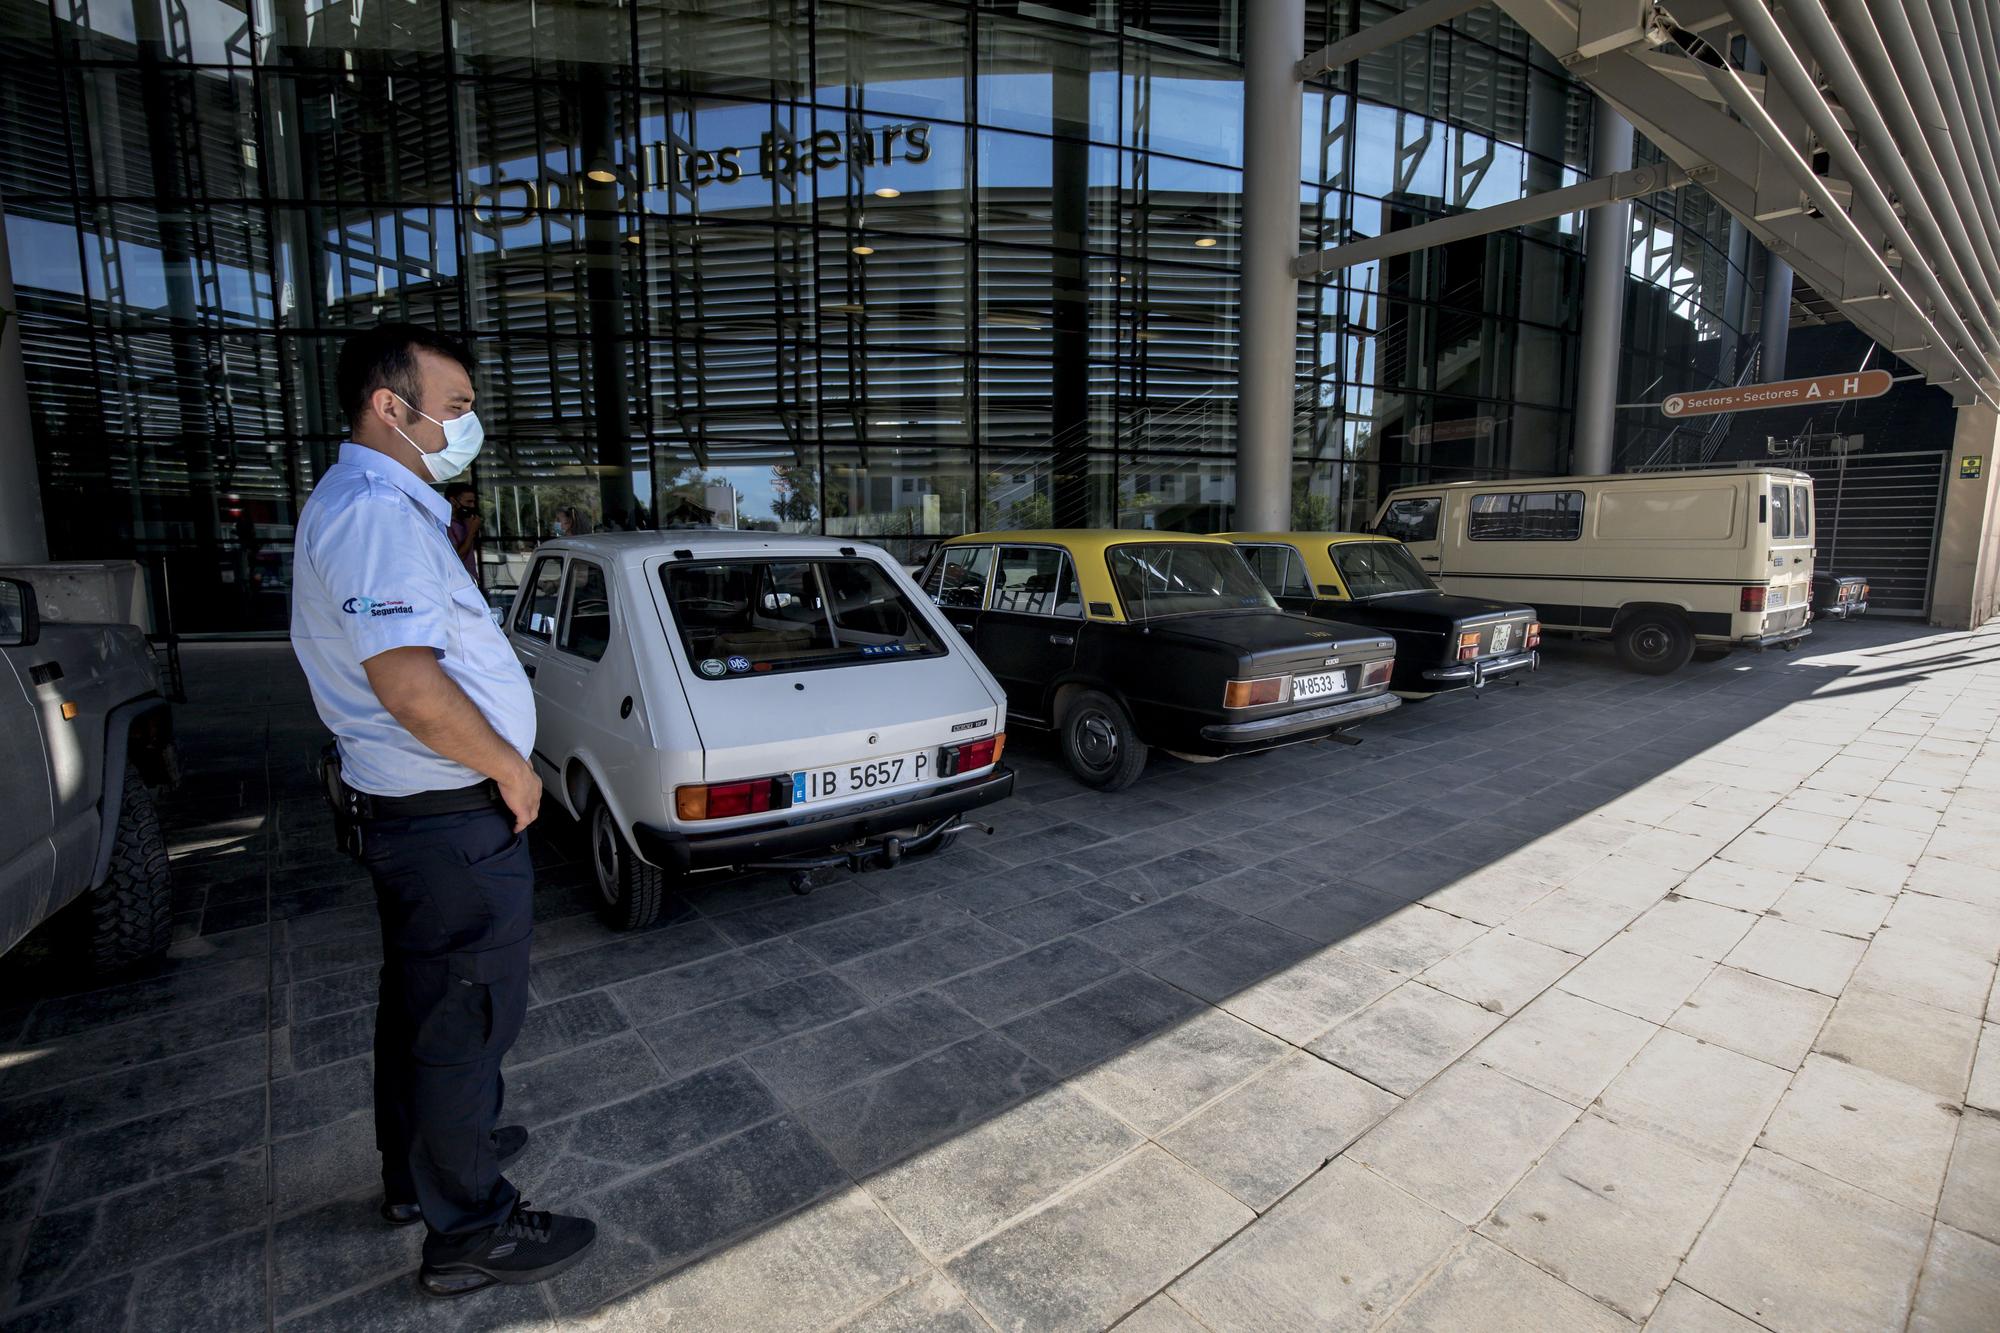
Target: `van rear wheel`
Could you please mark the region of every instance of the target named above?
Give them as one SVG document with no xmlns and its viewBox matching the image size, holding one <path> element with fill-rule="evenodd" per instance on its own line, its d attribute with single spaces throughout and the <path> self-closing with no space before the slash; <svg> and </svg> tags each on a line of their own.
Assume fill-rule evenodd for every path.
<svg viewBox="0 0 2000 1333">
<path fill-rule="evenodd" d="M 662 913 L 665 893 L 665 872 L 638 859 L 602 797 L 593 795 L 586 817 L 586 830 L 599 913 L 614 930 L 635 930 L 655 923 Z"/>
<path fill-rule="evenodd" d="M 1671 611 L 1637 611 L 1622 619 L 1615 633 L 1615 649 L 1622 663 L 1631 670 L 1650 675 L 1663 675 L 1678 670 L 1688 662 L 1694 652 L 1695 638 L 1685 618 Z"/>
<path fill-rule="evenodd" d="M 1122 790 L 1136 781 L 1147 764 L 1148 746 L 1139 738 L 1128 713 L 1116 700 L 1098 691 L 1084 690 L 1071 697 L 1064 709 L 1059 725 L 1062 753 L 1068 767 L 1079 780 L 1092 787 L 1110 791 Z"/>
</svg>

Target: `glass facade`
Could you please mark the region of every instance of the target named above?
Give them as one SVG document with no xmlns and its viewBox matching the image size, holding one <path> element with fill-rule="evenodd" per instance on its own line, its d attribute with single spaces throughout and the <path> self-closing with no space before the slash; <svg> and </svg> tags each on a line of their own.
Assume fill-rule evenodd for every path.
<svg viewBox="0 0 2000 1333">
<path fill-rule="evenodd" d="M 168 569 L 183 631 L 283 628 L 294 516 L 343 436 L 331 369 L 346 329 L 402 318 L 462 333 L 478 352 L 488 584 L 511 585 L 562 505 L 610 527 L 698 522 L 863 536 L 914 560 L 934 538 L 979 528 L 1057 524 L 1212 529 L 1233 521 L 1244 0 L 1070 0 L 1039 5 L 847 0 L 0 0 L 0 189 L 24 335 L 50 545 L 57 558 L 138 555 Z M 1362 523 L 1383 488 L 1423 478 L 1560 471 L 1568 455 L 1580 278 L 1578 218 L 1357 268 L 1300 294 L 1294 521 L 1313 528 Z M 1305 90 L 1301 245 L 1320 246 L 1578 180 L 1587 156 L 1588 99 L 1507 20 L 1489 9 L 1375 55 Z M 1675 263 L 1634 275 L 1663 294 L 1628 380 L 1725 325 L 1706 220 L 1669 217 Z M 1393 12 L 1372 0 L 1310 5 L 1308 49 Z"/>
</svg>

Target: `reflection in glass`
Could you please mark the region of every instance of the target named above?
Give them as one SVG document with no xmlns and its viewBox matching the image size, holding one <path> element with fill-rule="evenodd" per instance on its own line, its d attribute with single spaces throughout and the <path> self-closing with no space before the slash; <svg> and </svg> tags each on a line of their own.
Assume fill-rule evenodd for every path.
<svg viewBox="0 0 2000 1333">
<path fill-rule="evenodd" d="M 52 10 L 20 0 L 0 18 L 0 172 L 53 536 L 88 558 L 194 542 L 176 588 L 246 625 L 264 614 L 233 593 L 288 549 L 290 519 L 345 435 L 332 374 L 341 332 L 391 319 L 430 324 L 471 338 L 491 443 L 477 466 L 496 587 L 568 507 L 590 526 L 706 523 L 881 539 L 908 561 L 946 533 L 1050 524 L 1213 530 L 1233 521 L 1242 142 L 1241 3 L 1105 0 L 1045 7 L 911 0 L 622 0 L 582 7 L 509 0 L 322 5 L 318 0 L 84 0 Z M 1567 442 L 1578 269 L 1572 218 L 1527 235 L 1353 269 L 1301 301 L 1294 520 L 1306 528 L 1356 523 L 1380 486 L 1463 470 L 1558 466 Z M 1328 245 L 1568 182 L 1587 149 L 1588 99 L 1498 11 L 1478 11 L 1305 91 L 1301 246 Z M 1644 382 L 1681 356 L 1727 365 L 1727 217 L 1694 189 L 1640 205 L 1628 375 Z M 1399 0 L 1312 7 L 1315 42 L 1392 13 Z"/>
</svg>

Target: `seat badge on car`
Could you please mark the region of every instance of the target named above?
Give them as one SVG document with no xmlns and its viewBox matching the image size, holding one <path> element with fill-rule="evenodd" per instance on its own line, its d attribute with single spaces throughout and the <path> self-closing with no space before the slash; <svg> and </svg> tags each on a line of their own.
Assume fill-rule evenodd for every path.
<svg viewBox="0 0 2000 1333">
<path fill-rule="evenodd" d="M 722 659 L 703 659 L 698 665 L 698 669 L 703 676 L 710 678 L 720 678 L 727 674 L 727 665 Z"/>
</svg>

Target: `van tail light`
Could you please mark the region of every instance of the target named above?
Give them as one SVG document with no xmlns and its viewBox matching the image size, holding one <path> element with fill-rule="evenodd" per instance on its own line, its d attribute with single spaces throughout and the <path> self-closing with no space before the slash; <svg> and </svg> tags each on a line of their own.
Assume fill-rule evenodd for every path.
<svg viewBox="0 0 2000 1333">
<path fill-rule="evenodd" d="M 947 777 L 984 768 L 998 763 L 1004 751 L 1005 733 L 999 733 L 993 736 L 957 745 L 942 747 L 938 759 L 938 774 Z"/>
<path fill-rule="evenodd" d="M 1367 663 L 1362 669 L 1359 688 L 1364 689 L 1387 684 L 1393 675 L 1394 660 L 1391 656 Z"/>
<path fill-rule="evenodd" d="M 791 808 L 793 792 L 792 779 L 788 776 L 718 784 L 680 786 L 676 791 L 676 814 L 683 822 L 716 819 Z"/>
<path fill-rule="evenodd" d="M 1860 593 L 1860 599 L 1864 601 L 1868 600 L 1870 591 L 1870 584 L 1864 583 L 1861 588 Z"/>
<path fill-rule="evenodd" d="M 1237 709 L 1284 702 L 1288 694 L 1289 676 L 1274 676 L 1265 678 L 1228 681 L 1225 686 L 1224 708 Z"/>
<path fill-rule="evenodd" d="M 1541 632 L 1542 628 L 1540 622 L 1536 621 L 1527 625 L 1524 636 L 1524 647 L 1532 649 L 1538 647 L 1541 641 Z"/>
<path fill-rule="evenodd" d="M 1761 613 L 1766 609 L 1767 585 L 1742 586 L 1739 607 L 1740 612 L 1749 613 Z"/>
<path fill-rule="evenodd" d="M 1459 661 L 1469 661 L 1478 658 L 1481 636 L 1477 630 L 1459 633 L 1457 655 Z"/>
</svg>

